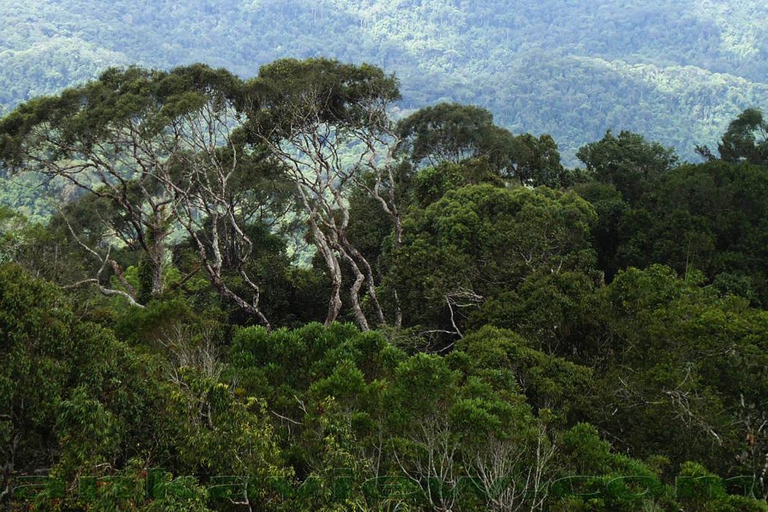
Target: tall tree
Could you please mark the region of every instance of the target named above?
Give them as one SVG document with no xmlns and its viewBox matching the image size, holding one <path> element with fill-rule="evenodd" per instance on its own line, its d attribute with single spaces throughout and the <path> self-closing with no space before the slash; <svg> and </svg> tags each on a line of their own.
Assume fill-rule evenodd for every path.
<svg viewBox="0 0 768 512">
<path fill-rule="evenodd" d="M 161 140 L 168 157 L 167 164 L 157 169 L 157 178 L 174 197 L 172 204 L 174 217 L 186 231 L 198 253 L 200 262 L 218 293 L 266 326 L 271 324 L 260 308 L 261 287 L 246 270 L 246 265 L 254 250 L 254 244 L 248 234 L 247 224 L 255 218 L 263 220 L 274 205 L 271 185 L 264 187 L 277 173 L 277 168 L 263 158 L 261 153 L 248 150 L 241 135 L 242 117 L 239 110 L 243 84 L 237 77 L 224 70 L 214 70 L 202 64 L 175 69 L 162 87 L 167 93 L 168 109 L 167 127 Z M 251 300 L 236 292 L 225 277 L 226 271 L 234 271 L 250 292 Z"/>
<path fill-rule="evenodd" d="M 163 104 L 157 90 L 150 87 L 162 77 L 161 73 L 132 67 L 125 70 L 109 69 L 97 80 L 80 87 L 66 90 L 61 95 L 36 99 L 19 106 L 0 123 L 0 155 L 9 168 L 18 171 L 30 170 L 65 179 L 86 192 L 112 201 L 125 219 L 131 238 L 143 251 L 147 272 L 146 291 L 153 295 L 163 293 L 166 250 L 172 197 L 156 178 L 156 170 L 165 164 L 167 155 L 157 137 L 165 126 Z"/>
<path fill-rule="evenodd" d="M 224 70 L 214 70 L 202 64 L 163 72 L 135 68 L 108 70 L 97 80 L 55 96 L 31 101 L 19 107 L 0 123 L 0 151 L 6 164 L 18 171 L 32 170 L 67 180 L 87 193 L 112 203 L 119 214 L 121 230 L 114 229 L 112 240 L 141 248 L 143 256 L 139 269 L 141 285 L 132 298 L 144 303 L 163 292 L 168 240 L 173 227 L 180 224 L 195 241 L 201 262 L 218 292 L 268 325 L 267 320 L 259 309 L 259 287 L 241 270 L 253 247 L 241 224 L 242 194 L 238 192 L 238 178 L 250 167 L 242 163 L 249 158 L 232 138 L 240 123 L 236 106 L 242 86 L 240 79 Z M 233 292 L 222 277 L 225 253 L 253 292 L 253 300 L 247 300 Z M 103 261 L 102 270 L 110 259 L 93 248 L 85 247 Z M 87 281 L 98 285 L 102 292 L 113 292 L 103 286 L 99 275 Z"/>
<path fill-rule="evenodd" d="M 526 133 L 515 137 L 512 154 L 512 174 L 521 184 L 536 186 L 544 185 L 553 188 L 560 188 L 564 186 L 564 169 L 561 163 L 559 150 L 555 141 L 548 133 L 537 137 Z"/>
<path fill-rule="evenodd" d="M 665 147 L 658 143 L 646 141 L 644 137 L 638 134 L 626 131 L 622 131 L 617 138 L 609 129 L 603 139 L 580 148 L 576 156 L 586 165 L 587 171 L 592 172 L 598 181 L 615 186 L 627 201 L 634 204 L 650 187 L 653 182 L 676 165 L 678 159 L 673 149 Z"/>
<path fill-rule="evenodd" d="M 396 201 L 393 173 L 395 139 L 388 113 L 389 105 L 400 97 L 396 79 L 369 65 L 354 66 L 323 59 L 301 61 L 285 59 L 260 68 L 259 76 L 249 85 L 250 118 L 249 123 L 251 140 L 266 147 L 285 165 L 289 179 L 294 183 L 307 217 L 312 240 L 326 264 L 332 283 L 332 287 L 326 323 L 331 324 L 338 316 L 342 308 L 341 290 L 344 264 L 352 271 L 353 279 L 349 292 L 354 315 L 361 328 L 368 329 L 371 325 L 360 301 L 364 283 L 378 323 L 385 323 L 383 310 L 378 300 L 373 270 L 370 263 L 348 237 L 350 218 L 349 196 L 355 184 L 372 194 L 400 230 L 400 216 Z M 362 178 L 374 175 L 373 183 Z"/>
<path fill-rule="evenodd" d="M 443 103 L 437 105 L 423 108 L 398 123 L 397 130 L 402 142 L 399 150 L 407 155 L 413 164 L 417 166 L 424 165 L 435 166 L 444 161 L 456 163 L 469 158 L 484 157 L 504 165 L 511 147 L 512 134 L 495 126 L 491 112 L 479 107 L 454 103 Z"/>
<path fill-rule="evenodd" d="M 494 124 L 492 114 L 483 108 L 453 103 L 445 103 L 424 108 L 404 119 L 397 125 L 397 133 L 401 140 L 399 151 L 406 155 L 414 166 L 436 166 L 443 162 L 459 163 L 465 160 L 478 158 L 486 160 L 493 171 L 500 175 L 518 180 L 522 184 L 535 186 L 544 185 L 560 187 L 563 171 L 557 146 L 553 138 L 547 134 L 537 137 L 530 134 L 515 136 L 509 131 Z"/>
<path fill-rule="evenodd" d="M 511 189 L 484 184 L 451 189 L 439 200 L 423 208 L 413 208 L 406 219 L 406 235 L 402 246 L 388 255 L 386 284 L 397 291 L 402 301 L 405 325 L 426 327 L 426 332 L 461 338 L 466 330 L 468 316 L 488 301 L 520 287 L 537 274 L 549 275 L 591 268 L 594 255 L 589 244 L 589 232 L 596 219 L 592 207 L 573 193 L 562 193 L 544 188 L 532 190 L 522 187 Z"/>
<path fill-rule="evenodd" d="M 758 165 L 768 165 L 768 123 L 764 118 L 762 110 L 751 108 L 744 111 L 730 123 L 718 146 L 718 149 L 722 159 L 728 162 L 746 162 Z"/>
</svg>

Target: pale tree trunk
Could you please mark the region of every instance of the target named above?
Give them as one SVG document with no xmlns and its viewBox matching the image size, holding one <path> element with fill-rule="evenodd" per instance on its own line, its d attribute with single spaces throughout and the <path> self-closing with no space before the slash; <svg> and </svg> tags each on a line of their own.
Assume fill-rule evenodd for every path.
<svg viewBox="0 0 768 512">
<path fill-rule="evenodd" d="M 383 325 L 387 322 L 376 291 L 376 276 L 370 263 L 347 237 L 350 215 L 348 198 L 354 184 L 362 184 L 361 174 L 368 170 L 375 172 L 376 185 L 372 189 L 365 187 L 381 204 L 387 214 L 393 217 L 398 245 L 402 239 L 402 229 L 395 200 L 392 162 L 394 155 L 389 143 L 396 142 L 391 136 L 391 124 L 386 113 L 390 98 L 373 97 L 359 105 L 369 119 L 348 123 L 343 120 L 336 122 L 327 120 L 324 112 L 331 97 L 322 89 L 309 85 L 306 91 L 290 100 L 291 123 L 279 132 L 257 133 L 263 144 L 286 165 L 290 179 L 296 186 L 309 220 L 316 247 L 325 260 L 332 283 L 327 323 L 335 320 L 341 308 L 340 290 L 341 282 L 340 259 L 349 266 L 354 278 L 349 290 L 351 305 L 356 320 L 361 329 L 369 331 L 371 324 L 361 304 L 363 295 L 367 292 L 378 325 Z M 387 148 L 385 171 L 377 167 L 382 145 Z M 350 147 L 363 148 L 351 161 L 343 155 Z M 389 184 L 389 195 L 385 197 L 382 189 Z"/>
<path fill-rule="evenodd" d="M 365 191 L 381 206 L 382 210 L 393 222 L 394 234 L 394 248 L 398 249 L 403 244 L 403 232 L 402 219 L 398 205 L 395 174 L 394 169 L 397 163 L 395 153 L 401 141 L 395 133 L 391 123 L 387 122 L 378 126 L 378 131 L 365 128 L 355 131 L 356 137 L 364 143 L 367 149 L 366 153 L 360 161 L 374 181 L 372 186 L 358 175 L 354 176 L 355 183 Z M 385 319 L 374 289 L 373 273 L 367 260 L 364 265 L 368 269 L 369 281 L 369 289 L 380 319 L 381 323 L 385 325 Z M 395 327 L 399 329 L 402 325 L 402 311 L 396 290 L 394 290 Z"/>
<path fill-rule="evenodd" d="M 229 212 L 225 215 L 221 215 L 215 204 L 215 199 L 207 198 L 214 206 L 201 200 L 189 191 L 176 187 L 179 197 L 178 201 L 174 205 L 176 216 L 196 246 L 201 263 L 209 277 L 210 281 L 220 296 L 232 302 L 248 314 L 253 316 L 270 331 L 272 326 L 265 314 L 260 309 L 261 290 L 242 267 L 246 260 L 250 257 L 252 243 L 237 224 L 235 217 Z M 223 276 L 224 262 L 222 247 L 224 243 L 219 227 L 220 222 L 228 223 L 241 242 L 248 247 L 247 253 L 241 255 L 235 254 L 240 266 L 239 273 L 245 284 L 250 288 L 253 294 L 251 303 L 233 291 L 226 283 Z M 202 226 L 196 220 L 196 211 L 205 211 L 210 222 L 210 231 L 202 235 Z M 226 244 L 225 249 L 230 247 Z"/>
<path fill-rule="evenodd" d="M 242 218 L 241 202 L 245 197 L 237 182 L 244 150 L 232 142 L 232 134 L 241 122 L 233 104 L 220 98 L 212 98 L 198 111 L 187 115 L 182 122 L 173 125 L 172 130 L 164 140 L 166 152 L 179 155 L 177 163 L 183 169 L 179 177 L 167 165 L 157 170 L 157 179 L 173 199 L 170 203 L 174 217 L 185 230 L 196 247 L 202 267 L 220 296 L 230 301 L 270 330 L 272 326 L 260 306 L 261 289 L 254 276 L 249 275 L 247 265 L 253 253 L 254 243 L 246 233 L 247 218 Z M 235 290 L 226 283 L 227 273 L 237 273 L 249 290 L 250 297 Z M 228 159 L 222 156 L 222 148 L 228 148 Z M 162 253 L 157 260 L 163 262 Z"/>
<path fill-rule="evenodd" d="M 386 321 L 383 310 L 378 299 L 375 284 L 375 279 L 372 267 L 367 260 L 344 236 L 344 240 L 346 248 L 354 259 L 353 264 L 357 273 L 359 273 L 368 284 L 367 289 L 379 323 L 381 325 L 385 325 Z M 362 267 L 363 275 L 359 267 L 354 261 L 358 262 Z M 356 287 L 356 294 L 360 294 L 360 287 Z"/>
<path fill-rule="evenodd" d="M 339 248 L 342 255 L 349 265 L 355 275 L 355 279 L 349 290 L 353 311 L 357 322 L 362 331 L 369 331 L 370 329 L 369 324 L 360 304 L 360 293 L 362 286 L 366 279 L 365 275 L 361 271 L 359 267 L 355 261 L 343 248 Z"/>
<path fill-rule="evenodd" d="M 166 234 L 161 227 L 153 232 L 153 238 L 152 253 L 150 258 L 152 269 L 151 295 L 156 297 L 161 295 L 164 291 L 165 287 L 165 279 L 164 264 L 166 251 L 165 242 Z"/>
<path fill-rule="evenodd" d="M 328 326 L 335 322 L 339 315 L 342 307 L 341 291 L 342 281 L 342 273 L 338 258 L 331 247 L 326 236 L 318 226 L 314 220 L 310 218 L 310 223 L 316 247 L 317 247 L 324 259 L 331 279 L 331 290 L 327 316 L 324 324 Z"/>
<path fill-rule="evenodd" d="M 138 296 L 138 300 L 143 303 L 148 303 L 152 298 L 161 296 L 165 289 L 165 274 L 164 263 L 165 263 L 167 230 L 162 209 L 156 208 L 151 216 L 151 220 L 146 223 L 146 228 L 139 238 L 144 254 L 142 264 L 144 268 L 140 273 L 140 284 Z"/>
<path fill-rule="evenodd" d="M 340 190 L 333 188 L 334 205 L 335 209 L 341 212 L 341 222 L 338 226 L 332 214 L 326 224 L 332 234 L 332 238 L 336 243 L 336 249 L 348 264 L 354 275 L 355 279 L 351 286 L 349 291 L 353 309 L 357 322 L 363 331 L 370 331 L 370 325 L 360 304 L 360 297 L 363 284 L 367 281 L 371 300 L 381 324 L 384 324 L 384 316 L 377 298 L 373 273 L 370 265 L 365 258 L 348 239 L 347 234 L 350 221 L 350 212 L 348 204 Z M 361 270 L 361 265 L 365 272 Z"/>
</svg>

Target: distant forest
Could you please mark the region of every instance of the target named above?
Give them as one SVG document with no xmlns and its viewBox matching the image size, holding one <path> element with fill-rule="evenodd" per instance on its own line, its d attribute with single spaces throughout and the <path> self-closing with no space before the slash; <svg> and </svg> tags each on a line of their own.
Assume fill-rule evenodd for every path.
<svg viewBox="0 0 768 512">
<path fill-rule="evenodd" d="M 575 165 L 577 148 L 602 137 L 607 129 L 632 131 L 675 148 L 685 160 L 695 160 L 696 144 L 714 144 L 731 119 L 744 109 L 768 104 L 768 5 L 758 0 L 644 0 L 629 2 L 623 0 L 511 2 L 447 0 L 218 0 L 105 2 L 97 0 L 0 0 L 0 105 L 11 108 L 20 102 L 94 78 L 109 65 L 137 64 L 165 69 L 194 62 L 224 67 L 244 77 L 256 76 L 259 66 L 283 57 L 305 58 L 323 56 L 354 63 L 369 62 L 400 76 L 404 112 L 443 101 L 477 105 L 492 111 L 498 123 L 516 133 L 550 134 L 559 143 L 566 165 Z"/>
</svg>

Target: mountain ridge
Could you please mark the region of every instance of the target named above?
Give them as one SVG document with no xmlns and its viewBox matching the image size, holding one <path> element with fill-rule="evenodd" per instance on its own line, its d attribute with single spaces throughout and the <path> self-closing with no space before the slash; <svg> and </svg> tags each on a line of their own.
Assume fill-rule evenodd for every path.
<svg viewBox="0 0 768 512">
<path fill-rule="evenodd" d="M 676 149 L 684 159 L 695 160 L 694 146 L 713 143 L 742 109 L 768 104 L 768 20 L 768 7 L 754 0 L 722 3 L 709 0 L 640 1 L 602 0 L 585 4 L 568 0 L 549 0 L 534 4 L 514 0 L 502 6 L 488 0 L 469 2 L 458 0 L 335 0 L 283 2 L 275 0 L 194 0 L 182 4 L 166 1 L 113 5 L 97 0 L 28 1 L 21 5 L 11 0 L 0 0 L 6 32 L 0 35 L 0 112 L 38 95 L 53 93 L 96 76 L 108 66 L 135 64 L 166 69 L 199 61 L 249 77 L 255 75 L 259 66 L 279 58 L 330 57 L 353 63 L 369 62 L 400 77 L 406 112 L 444 100 L 474 104 L 492 111 L 499 122 L 516 132 L 550 133 L 560 145 L 566 164 L 576 165 L 575 152 L 580 146 L 600 138 L 607 129 L 635 131 Z"/>
</svg>

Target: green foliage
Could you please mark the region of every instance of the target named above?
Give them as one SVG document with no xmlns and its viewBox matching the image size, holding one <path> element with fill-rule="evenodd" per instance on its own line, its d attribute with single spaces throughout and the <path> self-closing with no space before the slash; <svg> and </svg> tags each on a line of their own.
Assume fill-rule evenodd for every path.
<svg viewBox="0 0 768 512">
<path fill-rule="evenodd" d="M 596 293 L 598 289 L 597 276 L 578 271 L 565 271 L 556 273 L 540 272 L 531 276 L 516 290 L 506 290 L 487 299 L 478 310 L 469 315 L 470 325 L 479 329 L 488 324 L 498 327 L 516 330 L 537 347 L 578 360 L 587 360 L 597 349 L 588 345 L 586 335 L 594 328 L 594 309 L 597 303 Z"/>
<path fill-rule="evenodd" d="M 36 510 L 181 510 L 226 510 L 203 482 L 180 475 L 231 475 L 249 479 L 247 502 L 264 510 L 324 510 L 386 506 L 479 509 L 515 504 L 544 504 L 551 510 L 641 510 L 652 505 L 657 510 L 762 510 L 755 500 L 726 494 L 721 486 L 714 494 L 677 496 L 661 478 L 658 462 L 645 463 L 615 452 L 594 426 L 572 423 L 572 415 L 598 413 L 603 409 L 589 405 L 589 390 L 610 385 L 611 371 L 596 371 L 536 350 L 514 332 L 486 327 L 465 337 L 448 357 L 420 354 L 409 356 L 389 344 L 381 333 L 362 333 L 352 326 L 311 324 L 299 329 L 270 332 L 259 326 L 237 331 L 225 364 L 212 354 L 210 345 L 179 337 L 153 360 L 138 357 L 108 332 L 89 324 L 78 330 L 78 318 L 52 302 L 65 300 L 53 287 L 31 279 L 16 267 L 3 266 L 3 332 L 14 332 L 1 346 L 49 346 L 46 350 L 14 357 L 12 368 L 37 369 L 54 355 L 49 351 L 75 337 L 43 375 L 13 373 L 10 397 L 36 398 L 37 409 L 10 407 L 22 413 L 25 464 L 34 468 L 34 432 L 54 431 L 61 446 L 53 476 L 80 480 L 80 493 L 61 496 L 53 486 L 34 500 Z M 697 303 L 706 309 L 697 320 L 691 315 L 691 296 L 711 297 L 711 293 L 676 279 L 667 269 L 622 273 L 606 291 L 605 311 L 617 335 L 627 339 L 627 348 L 615 356 L 636 372 L 679 353 L 699 354 L 700 377 L 686 376 L 694 386 L 705 376 L 723 400 L 749 385 L 755 391 L 741 399 L 756 405 L 766 394 L 752 372 L 742 376 L 723 365 L 715 347 L 690 347 L 690 341 L 667 342 L 663 350 L 635 354 L 640 339 L 659 339 L 654 322 L 662 310 L 671 312 L 657 321 L 676 336 L 713 341 L 731 321 L 717 318 L 707 301 Z M 730 306 L 752 324 L 731 328 L 734 340 L 766 323 L 763 313 L 753 317 L 743 304 Z M 629 424 L 641 424 L 645 410 L 618 406 L 613 412 Z M 677 429 L 674 415 L 662 412 L 650 421 L 667 421 L 663 428 Z M 5 443 L 18 428 L 16 416 L 0 430 Z M 702 476 L 696 465 L 684 465 L 677 479 Z M 378 477 L 390 479 L 386 493 L 371 487 Z M 526 493 L 499 494 L 499 485 L 512 485 Z M 58 384 L 50 378 L 68 368 L 71 376 Z M 152 463 L 162 465 L 168 472 L 147 472 Z M 754 332 L 752 343 L 760 344 L 767 336 Z M 624 440 L 636 439 L 638 432 L 624 430 Z M 531 479 L 549 482 L 550 486 L 531 487 Z M 766 363 L 758 360 L 748 367 L 758 372 Z M 28 333 L 46 334 L 32 345 Z M 98 478 L 91 492 L 86 475 Z M 614 428 L 597 414 L 602 429 Z M 79 474 L 88 467 L 103 468 L 94 473 Z M 46 388 L 57 397 L 45 402 Z M 645 393 L 651 392 L 654 381 L 646 381 Z M 755 419 L 742 416 L 739 425 Z M 745 361 L 733 362 L 743 371 Z M 747 353 L 766 353 L 764 347 Z M 657 376 L 656 369 L 641 375 Z"/>
<path fill-rule="evenodd" d="M 685 496 L 680 501 L 685 510 L 718 511 L 728 512 L 749 511 L 759 512 L 768 509 L 764 501 L 759 502 L 740 496 L 731 496 L 727 494 L 726 486 L 722 479 L 710 472 L 702 465 L 692 462 L 686 462 L 681 467 L 678 479 L 681 485 L 678 489 L 678 494 Z"/>
<path fill-rule="evenodd" d="M 542 135 L 538 138 L 530 134 L 522 134 L 514 139 L 512 158 L 514 162 L 514 175 L 522 184 L 534 186 L 546 186 L 557 189 L 567 186 L 574 177 L 566 172 L 561 164 L 560 154 L 555 140 L 549 135 Z"/>
<path fill-rule="evenodd" d="M 591 385 L 591 371 L 587 368 L 533 349 L 518 335 L 513 332 L 486 326 L 462 339 L 458 345 L 458 351 L 467 355 L 472 362 L 478 375 L 492 382 L 503 383 L 513 383 L 514 388 L 525 394 L 529 403 L 538 410 L 548 409 L 567 416 L 570 410 L 580 408 L 585 394 Z"/>
<path fill-rule="evenodd" d="M 449 191 L 440 199 L 422 209 L 414 209 L 405 221 L 406 236 L 402 247 L 392 252 L 387 283 L 397 291 L 407 325 L 419 324 L 435 328 L 451 329 L 452 300 L 470 304 L 478 298 L 489 299 L 505 290 L 515 290 L 536 273 L 557 273 L 570 270 L 589 269 L 594 259 L 588 240 L 590 227 L 595 221 L 594 210 L 575 194 L 557 192 L 544 188 L 530 190 L 525 188 L 507 189 L 484 185 L 473 185 Z M 453 321 L 464 323 L 463 319 L 454 316 Z"/>
<path fill-rule="evenodd" d="M 45 225 L 5 207 L 0 215 L 0 506 L 15 510 L 358 510 L 764 511 L 768 405 L 766 171 L 760 160 L 763 124 L 759 111 L 745 111 L 724 134 L 720 159 L 677 167 L 675 152 L 632 132 L 610 133 L 579 151 L 587 171 L 565 171 L 551 136 L 514 135 L 494 125 L 488 110 L 445 102 L 407 117 L 399 126 L 407 160 L 371 161 L 335 182 L 324 155 L 345 160 L 319 132 L 331 126 L 342 140 L 357 129 L 386 136 L 390 121 L 371 114 L 371 104 L 398 98 L 398 82 L 379 68 L 318 58 L 276 61 L 247 83 L 224 71 L 197 64 L 167 72 L 133 68 L 106 71 L 97 82 L 25 103 L 0 122 L 2 158 L 14 168 L 79 165 L 83 152 L 94 151 L 96 168 L 131 154 L 100 147 L 123 128 L 144 141 L 175 140 L 174 131 L 228 104 L 240 129 L 223 145 L 209 138 L 216 164 L 194 175 L 184 173 L 205 148 L 189 148 L 159 161 L 175 184 L 211 193 L 185 203 L 181 187 L 164 197 L 148 174 L 126 179 L 119 165 L 109 180 L 58 210 Z M 319 191 L 303 218 L 269 147 L 298 134 L 316 143 Z M 370 313 L 377 293 L 391 322 L 376 330 L 328 321 L 323 325 L 327 289 L 351 285 L 354 257 L 360 262 L 370 264 L 361 308 Z M 343 268 L 337 275 L 307 264 L 313 254 L 290 254 L 322 229 Z M 254 327 L 256 307 L 274 321 Z M 155 214 L 142 229 L 135 224 L 150 209 Z M 37 474 L 46 484 L 24 486 Z M 392 165 L 379 176 L 376 165 Z"/>
<path fill-rule="evenodd" d="M 494 125 L 492 113 L 474 106 L 441 103 L 433 107 L 426 107 L 400 121 L 395 131 L 401 142 L 398 149 L 416 167 L 427 165 L 435 167 L 448 162 L 455 164 L 471 159 L 483 159 L 494 174 L 517 179 L 520 183 L 536 186 L 545 185 L 555 188 L 565 185 L 566 176 L 560 161 L 560 155 L 557 145 L 551 136 L 543 135 L 538 138 L 530 134 L 514 136 L 509 131 Z"/>
<path fill-rule="evenodd" d="M 494 172 L 485 160 L 477 158 L 465 160 L 459 163 L 443 162 L 434 167 L 427 167 L 416 174 L 413 181 L 413 192 L 414 198 L 418 205 L 424 208 L 437 201 L 445 195 L 448 191 L 458 189 L 464 186 L 486 184 L 501 187 L 505 184 L 500 176 Z"/>
<path fill-rule="evenodd" d="M 764 372 L 766 316 L 764 312 L 750 309 L 744 301 L 736 298 L 718 298 L 715 289 L 698 286 L 695 281 L 679 279 L 668 267 L 654 266 L 644 271 L 631 269 L 621 273 L 605 291 L 605 301 L 599 310 L 608 317 L 603 320 L 613 336 L 611 347 L 612 356 L 602 371 L 597 410 L 601 410 L 602 419 L 592 420 L 626 440 L 632 454 L 648 456 L 662 446 L 673 461 L 700 460 L 719 470 L 745 469 L 753 464 L 751 447 L 764 441 L 752 432 L 755 414 L 760 415 L 766 382 Z M 725 453 L 740 454 L 729 459 Z"/>
<path fill-rule="evenodd" d="M 628 213 L 620 223 L 622 242 L 617 252 L 622 266 L 646 266 L 653 262 L 665 263 L 683 274 L 694 268 L 699 269 L 711 280 L 717 279 L 720 274 L 726 274 L 717 281 L 721 290 L 735 292 L 753 299 L 757 297 L 756 303 L 764 301 L 768 291 L 764 266 L 765 211 L 768 174 L 762 168 L 745 164 L 737 165 L 717 161 L 699 165 L 683 166 L 669 173 L 641 203 L 638 208 Z"/>
<path fill-rule="evenodd" d="M 392 101 L 400 98 L 397 80 L 392 76 L 386 75 L 380 68 L 365 64 L 359 66 L 341 63 L 332 59 L 315 58 L 301 61 L 294 59 L 282 59 L 261 67 L 258 76 L 247 84 L 246 94 L 255 99 L 255 108 L 250 114 L 249 129 L 273 137 L 285 136 L 301 129 L 306 115 L 316 115 L 320 122 L 352 128 L 373 127 L 384 120 L 372 119 L 366 105 L 380 101 Z M 311 107 L 305 102 L 317 99 Z M 318 111 L 306 110 L 316 107 Z"/>
<path fill-rule="evenodd" d="M 722 160 L 729 162 L 747 162 L 752 164 L 765 166 L 768 162 L 768 123 L 764 120 L 762 112 L 758 109 L 750 108 L 741 113 L 738 117 L 731 122 L 718 147 Z"/>
<path fill-rule="evenodd" d="M 468 158 L 485 157 L 491 162 L 497 172 L 503 172 L 511 163 L 511 156 L 510 152 L 513 140 L 512 134 L 494 125 L 492 114 L 486 110 L 475 106 L 442 103 L 435 106 L 422 109 L 401 121 L 397 127 L 397 135 L 402 141 L 400 148 L 415 166 L 427 163 L 433 166 L 444 161 L 457 163 Z"/>
<path fill-rule="evenodd" d="M 35 280 L 14 265 L 3 265 L 0 271 L 0 322 L 3 334 L 1 338 L 3 409 L 11 414 L 3 419 L 9 436 L 2 448 L 7 461 L 18 464 L 17 470 L 33 470 L 56 454 L 60 474 L 68 478 L 84 468 L 103 463 L 113 463 L 120 450 L 136 451 L 140 442 L 148 442 L 141 434 L 159 427 L 148 412 L 159 406 L 159 384 L 153 377 L 154 365 L 152 358 L 139 356 L 114 339 L 110 332 L 79 320 L 72 312 L 66 298 L 51 285 Z"/>
<path fill-rule="evenodd" d="M 636 203 L 653 184 L 657 180 L 676 165 L 677 157 L 671 148 L 665 148 L 657 143 L 649 143 L 640 135 L 624 131 L 616 138 L 609 130 L 601 141 L 586 145 L 578 151 L 577 156 L 586 166 L 588 172 L 592 173 L 597 181 L 614 186 L 623 195 L 624 199 L 632 204 Z"/>
<path fill-rule="evenodd" d="M 630 207 L 616 187 L 595 181 L 574 185 L 573 190 L 593 206 L 597 214 L 598 220 L 592 230 L 592 243 L 597 253 L 598 267 L 604 272 L 606 279 L 610 281 L 621 266 L 621 262 L 617 261 L 617 251 L 623 237 L 622 223 Z"/>
</svg>

